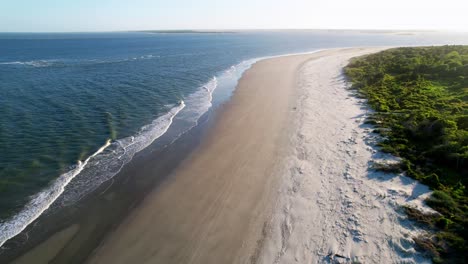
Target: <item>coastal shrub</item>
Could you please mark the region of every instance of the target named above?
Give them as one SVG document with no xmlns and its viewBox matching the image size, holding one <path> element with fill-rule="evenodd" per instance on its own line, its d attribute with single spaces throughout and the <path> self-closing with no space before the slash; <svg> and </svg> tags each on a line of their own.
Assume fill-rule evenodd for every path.
<svg viewBox="0 0 468 264">
<path fill-rule="evenodd" d="M 468 183 L 468 46 L 439 46 L 437 47 L 418 47 L 389 49 L 378 53 L 352 59 L 344 71 L 352 83 L 352 89 L 365 98 L 369 104 L 375 111 L 366 123 L 376 126 L 374 131 L 382 136 L 383 140 L 379 144 L 382 150 L 402 158 L 401 168 L 409 176 L 418 180 L 431 187 L 434 191 L 433 195 L 427 200 L 427 204 L 439 212 L 441 216 L 424 217 L 406 208 L 407 215 L 439 231 L 433 239 L 418 239 L 420 246 L 432 252 L 434 262 L 468 262 L 466 257 L 468 236 L 468 192 L 466 187 Z"/>
<path fill-rule="evenodd" d="M 436 263 L 442 263 L 442 261 L 440 259 L 440 254 L 435 243 L 430 239 L 425 237 L 418 237 L 413 239 L 417 246 L 421 249 L 426 252 L 428 252 L 429 256 L 433 258 L 435 264 Z"/>
<path fill-rule="evenodd" d="M 435 227 L 436 221 L 440 218 L 440 214 L 432 213 L 424 213 L 417 209 L 413 207 L 408 206 L 404 206 L 403 208 L 406 214 L 408 215 L 409 219 L 411 219 L 421 224 L 423 224 L 431 227 Z"/>
<path fill-rule="evenodd" d="M 445 215 L 449 215 L 455 213 L 460 210 L 457 205 L 457 204 L 451 196 L 446 193 L 442 191 L 438 190 L 434 191 L 431 197 L 427 199 L 426 203 L 433 208 L 442 213 Z"/>
<path fill-rule="evenodd" d="M 378 171 L 381 171 L 385 173 L 399 173 L 402 171 L 401 168 L 402 167 L 401 163 L 395 162 L 391 163 L 374 163 L 372 167 L 374 169 Z"/>
</svg>

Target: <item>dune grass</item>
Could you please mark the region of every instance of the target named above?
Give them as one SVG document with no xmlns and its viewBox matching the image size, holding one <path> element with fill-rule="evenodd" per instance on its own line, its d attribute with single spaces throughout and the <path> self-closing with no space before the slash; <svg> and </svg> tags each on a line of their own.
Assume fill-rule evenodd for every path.
<svg viewBox="0 0 468 264">
<path fill-rule="evenodd" d="M 407 175 L 429 185 L 434 191 L 433 195 L 425 202 L 441 215 L 419 215 L 412 209 L 406 209 L 409 216 L 436 230 L 436 236 L 429 238 L 415 238 L 415 242 L 423 248 L 430 251 L 435 262 L 466 263 L 466 258 L 468 235 L 468 192 L 466 188 L 468 179 L 468 46 L 441 46 L 433 47 L 398 48 L 386 50 L 378 53 L 353 59 L 345 69 L 346 74 L 359 94 L 366 99 L 375 112 L 369 121 L 377 127 L 376 131 L 385 138 L 379 143 L 382 150 L 403 158 L 402 168 Z"/>
</svg>

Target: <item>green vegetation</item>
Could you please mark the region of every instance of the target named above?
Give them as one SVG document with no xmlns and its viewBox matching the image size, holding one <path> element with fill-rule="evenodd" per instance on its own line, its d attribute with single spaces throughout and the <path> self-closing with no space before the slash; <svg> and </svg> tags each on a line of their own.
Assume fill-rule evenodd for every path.
<svg viewBox="0 0 468 264">
<path fill-rule="evenodd" d="M 431 252 L 435 262 L 465 263 L 468 250 L 468 192 L 466 188 L 468 179 L 468 46 L 443 46 L 437 47 L 397 48 L 351 60 L 345 71 L 360 95 L 366 99 L 375 112 L 368 122 L 377 126 L 376 131 L 384 137 L 380 145 L 382 150 L 404 158 L 401 168 L 408 175 L 430 186 L 434 190 L 433 194 L 426 203 L 442 215 L 425 215 L 410 208 L 405 209 L 410 217 L 437 230 L 437 235 L 430 238 L 414 238 L 417 244 Z"/>
</svg>

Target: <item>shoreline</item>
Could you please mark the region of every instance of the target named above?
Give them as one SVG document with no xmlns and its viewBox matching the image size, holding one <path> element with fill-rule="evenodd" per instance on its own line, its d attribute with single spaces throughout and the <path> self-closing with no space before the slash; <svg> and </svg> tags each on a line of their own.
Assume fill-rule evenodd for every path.
<svg viewBox="0 0 468 264">
<path fill-rule="evenodd" d="M 155 263 L 273 263 L 290 263 L 291 261 L 317 259 L 316 252 L 300 253 L 302 240 L 315 233 L 302 232 L 304 236 L 292 239 L 301 226 L 296 217 L 309 218 L 317 214 L 322 216 L 321 209 L 303 210 L 306 215 L 288 214 L 289 220 L 283 221 L 281 213 L 305 202 L 298 200 L 285 208 L 283 203 L 296 198 L 283 195 L 302 186 L 288 180 L 290 173 L 303 172 L 301 167 L 288 168 L 298 142 L 296 136 L 300 127 L 297 116 L 313 114 L 311 108 L 303 109 L 304 70 L 310 64 L 332 61 L 342 66 L 349 58 L 378 51 L 385 48 L 343 48 L 269 58 L 258 61 L 242 75 L 230 99 L 214 111 L 209 112 L 205 123 L 190 132 L 193 136 L 184 137 L 177 150 L 168 150 L 170 158 L 161 155 L 171 165 L 157 164 L 151 161 L 159 156 L 153 154 L 154 148 L 147 148 L 130 167 L 125 169 L 112 187 L 102 186 L 102 193 L 95 197 L 110 208 L 90 206 L 89 215 L 104 209 L 109 213 L 107 226 L 94 219 L 89 221 L 83 216 L 80 221 L 72 220 L 43 242 L 16 259 L 14 263 L 27 263 L 31 260 L 56 263 Z M 330 78 L 330 69 L 341 73 L 340 68 L 317 68 L 315 77 L 322 86 L 342 85 L 339 80 Z M 122 202 L 128 194 L 124 186 L 133 177 L 137 177 L 136 184 L 141 187 L 130 188 L 141 197 L 137 202 Z M 111 210 L 116 203 L 128 206 L 117 214 Z M 351 259 L 352 252 L 334 252 L 339 255 L 343 254 Z M 324 148 L 328 140 L 314 142 Z M 320 116 L 307 122 L 321 121 Z M 91 244 L 85 242 L 94 236 Z"/>
<path fill-rule="evenodd" d="M 90 263 L 144 261 L 150 253 L 152 261 L 167 263 L 182 263 L 186 262 L 205 263 L 220 263 L 229 262 L 239 257 L 238 251 L 250 246 L 243 245 L 246 233 L 258 224 L 250 220 L 251 211 L 255 211 L 257 215 L 266 214 L 268 210 L 260 210 L 269 207 L 271 194 L 274 190 L 276 176 L 268 179 L 267 175 L 272 175 L 277 152 L 282 151 L 280 142 L 287 134 L 283 129 L 287 122 L 290 106 L 294 100 L 293 89 L 288 89 L 294 84 L 297 67 L 305 60 L 301 55 L 262 60 L 254 64 L 241 78 L 230 100 L 221 107 L 204 141 L 176 170 L 167 182 L 156 192 L 150 193 L 142 204 L 103 242 L 101 246 L 91 258 Z M 268 64 L 261 76 L 278 76 L 282 84 L 269 96 L 265 96 L 271 86 L 278 85 L 276 78 L 269 83 L 256 83 L 259 73 L 253 69 L 263 64 Z M 128 250 L 127 238 L 135 242 L 135 237 L 141 238 Z M 294 57 L 294 63 L 270 63 L 276 60 L 289 60 Z M 111 252 L 121 252 L 127 247 L 125 255 L 117 256 Z M 249 157 L 253 151 L 261 151 L 257 157 Z M 155 246 L 151 249 L 144 247 L 150 241 Z M 284 74 L 285 69 L 276 65 L 285 65 L 288 73 Z M 260 120 L 254 113 L 261 110 Z M 314 57 L 321 56 L 314 53 L 306 56 Z M 152 250 L 157 250 L 159 254 L 155 257 Z M 151 232 L 145 227 L 152 226 Z M 271 115 L 273 110 L 279 115 Z M 256 176 L 248 178 L 242 175 Z M 259 201 L 254 203 L 248 201 Z"/>
<path fill-rule="evenodd" d="M 7 221 L 1 227 L 12 228 L 5 233 L 10 237 L 0 241 L 0 261 L 10 259 L 19 254 L 15 252 L 24 252 L 23 243 L 28 249 L 38 244 L 29 240 L 39 240 L 48 239 L 51 233 L 59 232 L 56 227 L 47 227 L 48 231 L 37 231 L 37 226 L 47 226 L 47 223 L 59 221 L 49 215 L 57 215 L 61 218 L 78 207 L 88 207 L 86 202 L 106 192 L 119 180 L 115 180 L 114 176 L 118 178 L 126 177 L 127 171 L 136 171 L 125 167 L 134 167 L 133 163 L 141 164 L 141 159 L 147 159 L 151 156 L 156 159 L 165 159 L 166 152 L 172 153 L 177 152 L 179 147 L 172 147 L 173 143 L 178 141 L 182 137 L 186 138 L 181 140 L 198 142 L 209 125 L 211 116 L 222 103 L 229 99 L 229 95 L 235 87 L 230 87 L 229 82 L 235 79 L 237 81 L 244 70 L 252 64 L 251 60 L 245 60 L 219 73 L 202 85 L 193 93 L 184 98 L 189 104 L 187 108 L 183 99 L 167 112 L 140 128 L 136 134 L 112 141 L 109 139 L 92 154 L 82 161 L 78 161 L 76 167 L 62 174 L 48 186 L 32 196 L 33 198 L 22 210 Z M 91 179 L 86 179 L 89 175 L 79 175 L 82 170 L 91 169 L 85 165 L 106 149 L 114 147 L 131 138 L 144 136 L 144 130 L 151 133 L 154 138 L 144 142 L 145 146 L 140 149 L 133 148 L 129 158 L 117 172 L 100 171 L 105 177 L 99 177 L 92 187 L 86 186 L 76 186 L 87 180 L 89 184 Z M 156 131 L 147 131 L 149 127 L 161 128 Z M 195 145 L 187 142 L 174 145 Z M 155 170 L 156 174 L 166 174 L 168 173 Z M 75 176 L 79 176 L 78 183 L 74 181 Z M 221 93 L 214 98 L 212 93 L 217 93 Z M 168 175 L 157 176 L 162 179 Z M 154 156 L 154 152 L 161 153 Z M 175 161 L 177 158 L 168 158 Z M 71 220 L 74 226 L 76 221 Z M 35 233 L 47 233 L 39 235 Z M 74 199 L 75 195 L 80 197 Z M 169 121 L 166 126 L 165 121 Z M 197 118 L 193 119 L 195 114 Z"/>
<path fill-rule="evenodd" d="M 244 73 L 231 99 L 222 107 L 204 141 L 174 172 L 158 191 L 151 192 L 138 208 L 134 210 L 116 230 L 106 238 L 90 259 L 88 263 L 126 263 L 130 262 L 193 263 L 244 263 L 255 260 L 262 249 L 262 232 L 268 224 L 268 218 L 273 212 L 276 191 L 280 185 L 279 167 L 287 151 L 289 140 L 291 114 L 295 112 L 297 74 L 302 65 L 308 61 L 340 53 L 359 54 L 369 52 L 365 49 L 333 49 L 310 54 L 288 56 L 262 60 L 256 63 Z"/>
<path fill-rule="evenodd" d="M 167 146 L 162 142 L 156 142 L 135 155 L 134 159 L 125 166 L 115 177 L 101 185 L 94 191 L 78 203 L 65 207 L 61 210 L 48 214 L 44 214 L 29 226 L 21 233 L 7 242 L 0 255 L 0 262 L 11 263 L 33 263 L 48 263 L 47 258 L 53 263 L 83 263 L 87 257 L 99 244 L 106 235 L 118 226 L 123 219 L 136 207 L 150 190 L 157 190 L 170 174 L 178 165 L 200 142 L 212 122 L 211 115 L 215 114 L 211 109 L 200 118 L 198 124 L 189 131 Z M 159 160 L 155 163 L 151 160 Z M 60 244 L 55 243 L 59 239 Z"/>
</svg>

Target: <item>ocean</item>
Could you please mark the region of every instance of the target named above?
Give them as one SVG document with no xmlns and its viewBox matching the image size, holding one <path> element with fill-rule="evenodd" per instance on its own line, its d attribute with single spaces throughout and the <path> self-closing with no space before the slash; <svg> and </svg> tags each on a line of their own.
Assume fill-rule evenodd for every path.
<svg viewBox="0 0 468 264">
<path fill-rule="evenodd" d="M 468 35 L 459 33 L 415 32 L 340 31 L 250 31 L 218 33 L 159 33 L 137 32 L 95 33 L 0 33 L 0 246 L 19 233 L 40 216 L 77 203 L 105 182 L 113 178 L 136 154 L 152 144 L 169 145 L 196 125 L 199 119 L 214 105 L 218 105 L 228 100 L 243 72 L 257 60 L 268 57 L 330 48 L 362 46 L 402 46 L 456 44 L 468 44 Z"/>
</svg>

